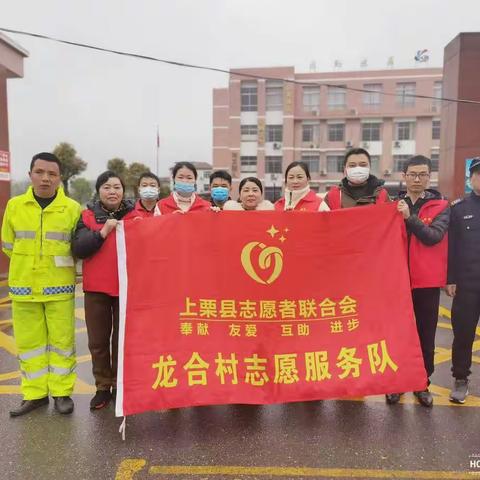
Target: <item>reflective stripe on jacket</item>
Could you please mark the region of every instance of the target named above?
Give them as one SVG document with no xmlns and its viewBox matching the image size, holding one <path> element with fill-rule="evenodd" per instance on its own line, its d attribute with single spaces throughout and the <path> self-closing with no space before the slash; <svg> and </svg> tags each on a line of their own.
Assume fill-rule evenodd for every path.
<svg viewBox="0 0 480 480">
<path fill-rule="evenodd" d="M 73 296 L 75 288 L 75 268 L 71 251 L 71 236 L 80 214 L 80 205 L 72 199 L 66 197 L 62 188 L 58 188 L 56 198 L 43 211 L 34 196 L 32 186 L 26 193 L 12 198 L 8 201 L 2 224 L 2 250 L 10 259 L 8 283 L 10 288 L 10 296 L 17 301 L 43 301 L 67 299 Z"/>
</svg>

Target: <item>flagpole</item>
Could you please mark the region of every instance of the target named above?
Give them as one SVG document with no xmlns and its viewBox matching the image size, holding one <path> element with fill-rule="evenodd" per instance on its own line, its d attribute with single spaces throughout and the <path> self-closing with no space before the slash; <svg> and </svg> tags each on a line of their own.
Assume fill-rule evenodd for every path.
<svg viewBox="0 0 480 480">
<path fill-rule="evenodd" d="M 159 131 L 159 127 L 157 124 L 157 129 L 156 148 L 156 173 L 158 177 L 159 175 L 159 150 L 160 144 Z"/>
</svg>

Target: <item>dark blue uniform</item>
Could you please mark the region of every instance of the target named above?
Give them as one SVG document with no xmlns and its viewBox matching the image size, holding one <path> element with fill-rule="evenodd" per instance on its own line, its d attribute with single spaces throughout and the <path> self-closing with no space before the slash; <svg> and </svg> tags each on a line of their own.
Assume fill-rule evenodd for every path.
<svg viewBox="0 0 480 480">
<path fill-rule="evenodd" d="M 475 337 L 475 332 L 480 314 L 480 196 L 472 193 L 464 199 L 452 203 L 449 233 L 448 283 L 457 285 L 456 295 L 453 300 L 452 309 L 452 323 L 454 338 L 452 349 L 452 374 L 457 379 L 466 379 L 471 372 L 470 370 L 472 359 L 472 347 Z"/>
</svg>

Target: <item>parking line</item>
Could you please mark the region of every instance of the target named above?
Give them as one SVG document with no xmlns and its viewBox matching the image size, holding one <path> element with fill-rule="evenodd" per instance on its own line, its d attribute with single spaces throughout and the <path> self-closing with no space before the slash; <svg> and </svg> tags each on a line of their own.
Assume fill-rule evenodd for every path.
<svg viewBox="0 0 480 480">
<path fill-rule="evenodd" d="M 133 475 L 139 471 L 143 469 L 146 464 L 146 460 L 142 459 L 126 459 L 121 462 L 116 474 L 115 480 L 129 480 L 133 479 Z"/>
<path fill-rule="evenodd" d="M 365 478 L 378 478 L 382 479 L 397 478 L 409 479 L 413 478 L 418 479 L 447 479 L 460 480 L 472 478 L 472 473 L 452 471 L 428 471 L 416 470 L 412 471 L 402 470 L 368 469 L 340 468 L 285 467 L 261 467 L 239 466 L 190 466 L 175 465 L 171 466 L 153 466 L 149 468 L 150 475 L 204 475 L 227 476 L 256 476 L 285 477 L 289 478 L 296 477 L 305 477 L 350 478 L 358 479 Z M 116 480 L 126 480 L 133 477 L 124 476 L 119 478 L 117 475 Z"/>
</svg>

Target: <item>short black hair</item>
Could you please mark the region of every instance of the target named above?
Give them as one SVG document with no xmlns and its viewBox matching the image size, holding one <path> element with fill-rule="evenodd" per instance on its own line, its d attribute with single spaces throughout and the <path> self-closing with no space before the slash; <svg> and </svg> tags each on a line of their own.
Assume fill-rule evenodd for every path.
<svg viewBox="0 0 480 480">
<path fill-rule="evenodd" d="M 150 178 L 154 179 L 157 183 L 160 188 L 160 180 L 158 176 L 153 173 L 148 171 L 141 174 L 138 179 L 137 186 L 139 186 L 141 182 L 144 178 Z"/>
<path fill-rule="evenodd" d="M 125 191 L 125 184 L 122 178 L 116 173 L 112 171 L 106 171 L 104 172 L 98 176 L 97 181 L 96 179 L 95 189 L 98 195 L 100 187 L 104 184 L 111 178 L 118 178 L 122 185 L 124 193 Z"/>
<path fill-rule="evenodd" d="M 408 159 L 408 160 L 404 165 L 403 171 L 405 174 L 410 166 L 427 165 L 428 167 L 429 173 L 431 172 L 432 168 L 432 164 L 431 160 L 427 157 L 422 155 L 415 155 Z"/>
<path fill-rule="evenodd" d="M 33 170 L 34 166 L 36 160 L 43 160 L 48 162 L 52 162 L 57 164 L 59 168 L 60 173 L 62 173 L 62 166 L 60 161 L 57 156 L 51 153 L 47 152 L 41 152 L 33 156 L 30 165 L 30 172 Z"/>
<path fill-rule="evenodd" d="M 287 180 L 287 176 L 290 170 L 295 167 L 301 167 L 304 171 L 309 181 L 311 178 L 309 168 L 307 163 L 302 161 L 292 161 L 287 167 L 285 173 L 285 183 Z"/>
<path fill-rule="evenodd" d="M 172 178 L 174 179 L 178 171 L 182 168 L 186 168 L 192 171 L 194 175 L 195 180 L 197 180 L 198 173 L 195 167 L 192 163 L 188 162 L 177 162 L 174 166 L 172 170 Z"/>
<path fill-rule="evenodd" d="M 261 182 L 258 178 L 254 177 L 246 177 L 240 182 L 239 187 L 239 195 L 244 185 L 248 182 L 252 182 L 256 184 L 259 188 L 262 194 L 263 194 L 263 187 Z"/>
<path fill-rule="evenodd" d="M 228 171 L 224 170 L 217 170 L 212 173 L 209 178 L 209 184 L 211 185 L 214 179 L 217 178 L 223 179 L 227 181 L 231 186 L 232 182 L 232 177 Z"/>
<path fill-rule="evenodd" d="M 371 164 L 371 157 L 368 151 L 362 148 L 353 148 L 348 151 L 345 154 L 343 166 L 345 167 L 347 163 L 348 159 L 351 155 L 365 155 L 368 159 L 369 164 Z"/>
</svg>

